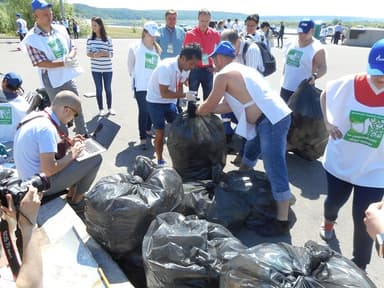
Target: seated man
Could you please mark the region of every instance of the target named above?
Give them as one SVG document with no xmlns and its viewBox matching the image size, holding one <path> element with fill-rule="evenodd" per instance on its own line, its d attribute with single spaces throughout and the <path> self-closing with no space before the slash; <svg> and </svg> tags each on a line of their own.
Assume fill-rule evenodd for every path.
<svg viewBox="0 0 384 288">
<path fill-rule="evenodd" d="M 1 84 L 0 95 L 0 142 L 6 142 L 13 141 L 16 130 L 18 124 L 24 117 L 27 113 L 29 106 L 26 100 L 22 97 L 23 91 L 21 87 L 22 81 L 21 77 L 17 73 L 6 73 L 3 79 Z"/>
<path fill-rule="evenodd" d="M 95 178 L 102 159 L 100 155 L 95 156 L 82 161 L 76 161 L 84 147 L 82 136 L 76 135 L 73 139 L 69 139 L 59 128 L 61 124 L 65 125 L 74 118 L 81 112 L 81 100 L 75 93 L 65 90 L 58 93 L 54 99 L 51 107 L 43 111 L 33 112 L 27 115 L 20 124 L 16 132 L 14 143 L 14 157 L 17 170 L 21 179 L 25 180 L 38 173 L 44 173 L 50 178 L 51 188 L 44 194 L 49 195 L 56 194 L 68 188 L 72 188 L 67 196 L 72 206 L 76 212 L 82 212 L 83 204 L 83 194 L 87 192 Z M 61 148 L 65 142 L 68 144 L 68 149 L 63 151 Z"/>
</svg>

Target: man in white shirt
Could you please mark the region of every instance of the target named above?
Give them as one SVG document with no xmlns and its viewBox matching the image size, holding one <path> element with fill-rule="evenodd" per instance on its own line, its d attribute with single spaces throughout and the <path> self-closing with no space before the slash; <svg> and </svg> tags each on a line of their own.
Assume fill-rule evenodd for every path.
<svg viewBox="0 0 384 288">
<path fill-rule="evenodd" d="M 29 105 L 25 99 L 22 95 L 23 91 L 21 87 L 22 83 L 21 77 L 15 73 L 12 72 L 5 74 L 1 84 L 0 97 L 0 141 L 4 142 L 13 141 L 14 135 L 16 131 L 16 127 L 21 120 L 26 115 L 29 108 Z"/>
<path fill-rule="evenodd" d="M 152 73 L 148 87 L 146 98 L 148 105 L 148 109 L 155 131 L 154 149 L 158 160 L 158 165 L 164 165 L 165 163 L 162 156 L 164 141 L 164 135 L 165 119 L 169 123 L 173 121 L 177 115 L 176 103 L 178 98 L 183 98 L 187 95 L 183 91 L 183 83 L 187 81 L 189 75 L 189 71 L 197 65 L 197 62 L 201 60 L 202 54 L 200 46 L 196 44 L 189 44 L 182 48 L 179 56 L 162 60 Z"/>
</svg>

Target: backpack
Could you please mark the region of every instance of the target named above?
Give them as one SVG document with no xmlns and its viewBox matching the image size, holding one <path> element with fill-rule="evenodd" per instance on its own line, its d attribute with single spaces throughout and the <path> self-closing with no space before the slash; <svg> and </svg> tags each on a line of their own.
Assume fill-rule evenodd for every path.
<svg viewBox="0 0 384 288">
<path fill-rule="evenodd" d="M 276 70 L 276 60 L 272 53 L 268 50 L 267 46 L 263 42 L 259 42 L 251 40 L 246 40 L 244 44 L 243 50 L 242 53 L 244 64 L 246 64 L 245 56 L 248 49 L 251 44 L 254 43 L 258 45 L 261 55 L 264 67 L 264 72 L 260 72 L 264 75 L 262 76 L 267 76 L 275 72 Z"/>
</svg>

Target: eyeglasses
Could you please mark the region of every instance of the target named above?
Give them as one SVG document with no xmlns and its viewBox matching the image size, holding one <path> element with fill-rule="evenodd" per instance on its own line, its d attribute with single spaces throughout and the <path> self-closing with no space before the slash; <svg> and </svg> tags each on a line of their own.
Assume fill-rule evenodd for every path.
<svg viewBox="0 0 384 288">
<path fill-rule="evenodd" d="M 69 106 L 64 106 L 64 107 L 69 109 L 74 113 L 74 117 L 77 117 L 78 116 L 78 112 L 76 110 Z"/>
</svg>

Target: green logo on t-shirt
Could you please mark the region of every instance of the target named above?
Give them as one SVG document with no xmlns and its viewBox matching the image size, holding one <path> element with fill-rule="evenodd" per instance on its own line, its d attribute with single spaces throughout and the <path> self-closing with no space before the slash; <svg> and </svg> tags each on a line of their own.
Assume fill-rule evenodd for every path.
<svg viewBox="0 0 384 288">
<path fill-rule="evenodd" d="M 61 43 L 60 39 L 56 38 L 54 38 L 48 42 L 49 47 L 51 48 L 52 52 L 54 55 L 56 59 L 63 58 L 67 51 L 63 44 Z"/>
<path fill-rule="evenodd" d="M 152 70 L 156 68 L 158 60 L 158 55 L 153 54 L 149 53 L 145 53 L 145 68 L 148 69 L 152 69 Z"/>
<path fill-rule="evenodd" d="M 303 51 L 298 50 L 294 49 L 293 49 L 288 52 L 287 57 L 286 64 L 291 66 L 298 67 L 300 66 L 300 61 L 303 55 Z"/>
<path fill-rule="evenodd" d="M 10 106 L 2 106 L 4 107 L 0 107 L 0 125 L 11 125 L 12 123 L 12 110 Z"/>
<path fill-rule="evenodd" d="M 370 147 L 375 148 L 379 147 L 383 137 L 384 133 L 384 116 L 362 112 L 355 111 L 351 111 L 349 116 L 350 122 L 350 128 L 344 136 L 344 140 L 351 142 L 359 143 Z"/>
</svg>

